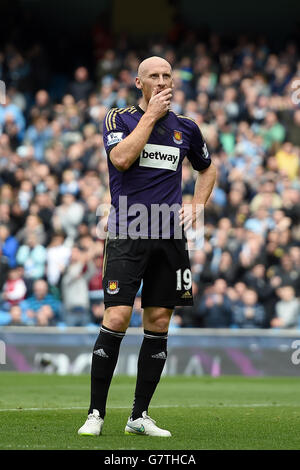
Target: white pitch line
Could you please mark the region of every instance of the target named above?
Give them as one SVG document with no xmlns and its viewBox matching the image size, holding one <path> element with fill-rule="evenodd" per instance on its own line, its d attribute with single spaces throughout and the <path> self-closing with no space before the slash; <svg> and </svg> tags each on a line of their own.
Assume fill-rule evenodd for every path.
<svg viewBox="0 0 300 470">
<path fill-rule="evenodd" d="M 300 407 L 300 403 L 298 404 L 290 404 L 286 403 L 282 404 L 278 403 L 256 403 L 252 404 L 212 404 L 202 405 L 198 404 L 186 405 L 153 405 L 149 407 L 155 409 L 164 408 L 233 408 L 246 408 L 269 407 Z M 86 410 L 88 406 L 82 406 L 78 407 L 51 407 L 29 408 L 4 408 L 0 409 L 0 412 L 19 411 L 49 411 L 72 410 Z M 108 409 L 129 409 L 129 406 L 109 406 Z"/>
</svg>

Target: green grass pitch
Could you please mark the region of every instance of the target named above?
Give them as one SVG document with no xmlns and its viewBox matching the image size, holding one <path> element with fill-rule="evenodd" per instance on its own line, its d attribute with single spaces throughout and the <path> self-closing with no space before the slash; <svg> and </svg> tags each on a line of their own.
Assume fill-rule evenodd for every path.
<svg viewBox="0 0 300 470">
<path fill-rule="evenodd" d="M 65 376 L 0 372 L 0 449 L 61 449 L 150 450 L 249 449 L 300 449 L 300 378 L 190 377 L 163 377 L 149 408 L 149 415 L 156 419 L 158 425 L 172 432 L 172 438 L 156 438 L 144 436 L 124 436 L 124 428 L 131 409 L 135 383 L 135 378 L 120 376 L 114 377 L 109 395 L 106 417 L 102 436 L 98 437 L 77 436 L 77 429 L 85 422 L 89 397 L 89 375 Z"/>
</svg>

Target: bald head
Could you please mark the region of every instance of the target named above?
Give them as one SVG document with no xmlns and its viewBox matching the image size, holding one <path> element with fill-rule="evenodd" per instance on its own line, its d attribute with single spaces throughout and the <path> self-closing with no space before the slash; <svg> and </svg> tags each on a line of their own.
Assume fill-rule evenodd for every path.
<svg viewBox="0 0 300 470">
<path fill-rule="evenodd" d="M 171 66 L 168 61 L 160 57 L 156 56 L 153 56 L 146 59 L 140 63 L 138 70 L 138 76 L 140 79 L 142 78 L 153 69 L 160 67 L 168 68 L 169 69 L 169 73 L 171 73 Z"/>
<path fill-rule="evenodd" d="M 142 99 L 139 106 L 145 111 L 152 96 L 158 94 L 164 90 L 173 88 L 172 69 L 168 61 L 160 57 L 154 56 L 148 58 L 141 62 L 138 69 L 138 75 L 135 80 L 137 88 L 141 90 L 142 94 Z"/>
</svg>

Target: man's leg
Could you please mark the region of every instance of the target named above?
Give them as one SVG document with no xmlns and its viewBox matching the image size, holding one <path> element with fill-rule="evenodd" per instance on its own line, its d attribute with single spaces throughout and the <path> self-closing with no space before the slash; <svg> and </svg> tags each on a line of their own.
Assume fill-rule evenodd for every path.
<svg viewBox="0 0 300 470">
<path fill-rule="evenodd" d="M 147 414 L 149 404 L 159 382 L 167 357 L 167 346 L 168 330 L 173 308 L 153 307 L 146 307 L 144 310 L 143 322 L 144 330 L 144 337 L 139 354 L 137 378 L 134 402 L 131 417 L 132 420 L 142 417 L 144 410 Z"/>
<path fill-rule="evenodd" d="M 106 411 L 106 404 L 109 389 L 118 358 L 120 345 L 130 321 L 132 311 L 132 307 L 128 306 L 114 306 L 106 309 L 104 315 L 103 322 L 93 350 L 91 373 L 91 394 L 90 405 L 87 419 L 83 426 L 78 431 L 78 435 L 98 436 L 101 432 Z"/>
<path fill-rule="evenodd" d="M 120 345 L 129 324 L 132 311 L 132 307 L 126 306 L 114 306 L 106 309 L 99 335 L 94 346 L 93 352 L 91 372 L 91 397 L 89 413 L 92 413 L 93 409 L 98 410 L 101 418 L 104 419 L 105 414 L 107 397 L 110 385 L 117 362 L 118 358 Z"/>
</svg>

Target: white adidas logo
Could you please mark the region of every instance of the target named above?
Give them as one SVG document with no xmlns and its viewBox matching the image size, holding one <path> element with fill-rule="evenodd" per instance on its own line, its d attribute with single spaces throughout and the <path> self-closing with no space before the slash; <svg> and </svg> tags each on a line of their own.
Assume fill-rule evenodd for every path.
<svg viewBox="0 0 300 470">
<path fill-rule="evenodd" d="M 103 349 L 97 349 L 99 350 L 95 350 L 94 353 L 95 354 L 99 356 L 104 358 L 108 358 L 109 357 L 105 352 Z"/>
<path fill-rule="evenodd" d="M 166 359 L 167 357 L 165 353 L 166 352 L 161 352 L 157 354 L 151 356 L 152 358 L 161 359 Z"/>
</svg>

